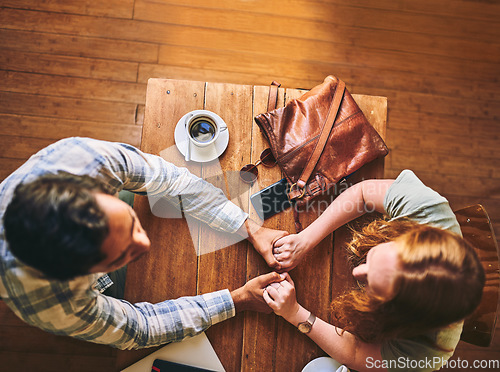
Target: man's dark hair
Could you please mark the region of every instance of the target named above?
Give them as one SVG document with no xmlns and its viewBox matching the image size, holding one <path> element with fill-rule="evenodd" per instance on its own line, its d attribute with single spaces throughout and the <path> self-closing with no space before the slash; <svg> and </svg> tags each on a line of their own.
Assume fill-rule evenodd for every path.
<svg viewBox="0 0 500 372">
<path fill-rule="evenodd" d="M 78 176 L 63 172 L 53 175 L 44 175 L 28 183 L 21 183 L 16 187 L 13 197 L 6 210 L 4 217 L 5 236 L 11 251 L 22 262 L 37 269 L 50 278 L 65 280 L 89 273 L 91 267 L 104 259 L 100 249 L 102 244 L 108 233 L 108 222 L 106 216 L 97 203 L 94 195 L 99 192 L 110 194 L 110 189 L 104 184 L 88 176 Z"/>
</svg>

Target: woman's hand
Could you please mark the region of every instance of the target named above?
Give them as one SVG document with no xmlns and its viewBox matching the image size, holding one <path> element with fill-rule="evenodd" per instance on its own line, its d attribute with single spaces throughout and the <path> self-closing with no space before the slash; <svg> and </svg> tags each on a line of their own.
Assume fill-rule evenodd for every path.
<svg viewBox="0 0 500 372">
<path fill-rule="evenodd" d="M 301 308 L 296 299 L 296 294 L 294 284 L 289 274 L 284 272 L 285 278 L 282 282 L 277 283 L 273 283 L 266 287 L 263 294 L 264 300 L 275 313 L 277 315 L 281 316 L 287 320 L 293 319 Z"/>
<path fill-rule="evenodd" d="M 273 253 L 276 260 L 280 266 L 280 271 L 290 271 L 300 263 L 307 252 L 308 252 L 309 248 L 307 243 L 301 234 L 293 234 L 281 238 L 277 240 L 274 244 Z"/>
</svg>

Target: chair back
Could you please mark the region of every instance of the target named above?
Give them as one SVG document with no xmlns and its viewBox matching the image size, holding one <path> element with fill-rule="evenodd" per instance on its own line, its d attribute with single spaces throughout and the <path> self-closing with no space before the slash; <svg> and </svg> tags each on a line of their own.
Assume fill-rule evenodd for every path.
<svg viewBox="0 0 500 372">
<path fill-rule="evenodd" d="M 482 205 L 478 204 L 454 212 L 455 213 L 463 234 L 464 239 L 468 241 L 475 249 L 482 264 L 486 275 L 486 281 L 481 301 L 477 309 L 470 316 L 465 319 L 461 340 L 471 344 L 484 347 L 488 347 L 492 341 L 495 328 L 498 310 L 498 302 L 500 291 L 500 287 L 499 254 L 498 245 L 489 216 Z"/>
</svg>

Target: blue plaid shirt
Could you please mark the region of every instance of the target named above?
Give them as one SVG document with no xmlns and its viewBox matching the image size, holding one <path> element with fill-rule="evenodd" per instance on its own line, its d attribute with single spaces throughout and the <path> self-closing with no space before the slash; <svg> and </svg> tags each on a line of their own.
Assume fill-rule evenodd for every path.
<svg viewBox="0 0 500 372">
<path fill-rule="evenodd" d="M 52 333 L 71 336 L 79 339 L 106 344 L 122 349 L 149 347 L 177 341 L 198 334 L 210 326 L 235 315 L 234 303 L 228 290 L 190 297 L 184 297 L 155 304 L 143 302 L 134 304 L 100 294 L 110 284 L 109 279 L 104 273 L 78 277 L 68 281 L 50 280 L 35 269 L 23 264 L 13 256 L 6 242 L 2 223 L 0 227 L 0 296 L 19 317 L 30 324 Z M 214 229 L 233 233 L 241 227 L 248 215 L 228 200 L 220 190 L 190 173 L 184 168 L 179 168 L 157 156 L 146 154 L 129 145 L 82 138 L 70 138 L 59 141 L 35 154 L 22 166 L 0 184 L 0 214 L 2 218 L 16 186 L 22 182 L 27 182 L 45 174 L 55 174 L 60 171 L 94 177 L 111 185 L 117 192 L 123 189 L 136 193 L 164 197 L 177 203 L 181 196 L 183 210 L 192 216 L 207 223 Z"/>
</svg>

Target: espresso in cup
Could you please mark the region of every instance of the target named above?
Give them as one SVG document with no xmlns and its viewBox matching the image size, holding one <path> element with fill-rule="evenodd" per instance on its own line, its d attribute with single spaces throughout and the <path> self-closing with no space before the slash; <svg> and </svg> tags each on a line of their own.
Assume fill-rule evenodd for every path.
<svg viewBox="0 0 500 372">
<path fill-rule="evenodd" d="M 218 130 L 216 123 L 210 118 L 206 116 L 201 116 L 192 118 L 189 123 L 188 133 L 190 138 L 197 143 L 202 144 L 206 144 L 213 140 L 216 136 Z"/>
<path fill-rule="evenodd" d="M 190 142 L 197 147 L 205 147 L 214 143 L 217 139 L 220 133 L 221 132 L 227 130 L 227 127 L 221 119 L 213 113 L 203 110 L 202 112 L 194 113 L 186 118 L 185 129 Z"/>
</svg>

